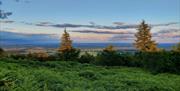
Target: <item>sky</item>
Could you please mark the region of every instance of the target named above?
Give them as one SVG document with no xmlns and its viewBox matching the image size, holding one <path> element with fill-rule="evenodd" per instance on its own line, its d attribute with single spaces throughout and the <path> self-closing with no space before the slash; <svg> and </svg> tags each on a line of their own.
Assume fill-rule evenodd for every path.
<svg viewBox="0 0 180 91">
<path fill-rule="evenodd" d="M 65 27 L 70 34 L 73 41 L 76 42 L 104 42 L 127 43 L 133 43 L 135 38 L 134 35 L 137 31 L 137 27 L 144 19 L 151 27 L 151 31 L 153 36 L 153 40 L 157 41 L 159 43 L 175 43 L 180 42 L 180 0 L 0 0 L 1 4 L 0 6 L 0 10 L 3 10 L 5 12 L 11 12 L 12 14 L 5 19 L 1 19 L 0 24 L 0 30 L 1 41 L 20 41 L 23 37 L 24 40 L 35 41 L 42 41 L 46 42 L 48 41 L 59 40 L 63 32 Z"/>
</svg>

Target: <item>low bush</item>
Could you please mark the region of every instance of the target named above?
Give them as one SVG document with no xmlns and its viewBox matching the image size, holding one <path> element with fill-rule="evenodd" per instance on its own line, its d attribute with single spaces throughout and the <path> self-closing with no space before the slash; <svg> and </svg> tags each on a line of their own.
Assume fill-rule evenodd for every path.
<svg viewBox="0 0 180 91">
<path fill-rule="evenodd" d="M 179 73 L 180 71 L 179 67 L 180 68 L 178 65 L 180 64 L 180 53 L 171 51 L 172 52 L 161 51 L 163 52 L 146 52 L 136 53 L 136 58 L 139 60 L 141 60 L 141 66 L 144 67 L 144 68 L 149 70 L 154 73 L 159 73 L 166 72 L 175 73 Z"/>
<path fill-rule="evenodd" d="M 84 53 L 86 54 L 81 55 L 80 59 L 79 57 L 79 62 L 82 63 L 93 63 L 95 61 L 95 57 L 87 52 Z"/>
<path fill-rule="evenodd" d="M 59 59 L 65 61 L 74 61 L 78 60 L 80 52 L 80 50 L 74 48 L 70 50 L 63 50 L 62 52 L 58 53 Z"/>
<path fill-rule="evenodd" d="M 134 55 L 127 53 L 122 53 L 114 51 L 110 52 L 100 52 L 97 56 L 96 64 L 98 64 L 108 66 L 127 66 L 134 67 L 139 66 L 141 65 L 139 61 L 134 57 Z"/>
<path fill-rule="evenodd" d="M 26 59 L 27 57 L 27 55 L 23 54 L 12 54 L 14 55 L 10 55 L 9 57 L 15 59 L 15 60 L 22 59 Z"/>
<path fill-rule="evenodd" d="M 90 80 L 96 80 L 100 78 L 100 75 L 90 70 L 85 70 L 87 71 L 80 72 L 79 75 L 81 77 L 83 77 Z"/>
<path fill-rule="evenodd" d="M 58 60 L 67 61 L 77 61 L 81 63 L 87 63 L 105 66 L 121 66 L 136 67 L 140 67 L 149 70 L 154 73 L 166 73 L 164 72 L 180 74 L 180 52 L 174 51 L 168 51 L 150 52 L 137 52 L 134 54 L 118 52 L 114 50 L 103 50 L 103 51 L 98 53 L 97 56 L 94 56 L 88 53 L 87 52 L 79 57 L 80 50 L 74 49 L 72 50 L 62 52 L 64 53 L 60 53 L 57 55 L 53 55 L 47 56 L 47 54 L 27 54 L 29 55 L 22 54 L 10 55 L 9 57 L 13 59 L 17 60 L 21 59 L 26 60 L 26 59 L 36 61 L 60 61 Z"/>
<path fill-rule="evenodd" d="M 4 57 L 5 56 L 5 52 L 1 47 L 0 49 L 0 58 Z"/>
<path fill-rule="evenodd" d="M 163 72 L 175 73 L 179 74 L 180 72 L 180 52 L 170 51 L 152 52 L 138 52 L 134 54 L 123 53 L 119 53 L 115 51 L 109 52 L 107 52 L 103 51 L 98 54 L 96 58 L 96 64 L 100 65 L 109 66 L 120 66 L 137 67 L 141 67 L 151 71 L 151 72 L 156 73 L 165 73 Z"/>
</svg>

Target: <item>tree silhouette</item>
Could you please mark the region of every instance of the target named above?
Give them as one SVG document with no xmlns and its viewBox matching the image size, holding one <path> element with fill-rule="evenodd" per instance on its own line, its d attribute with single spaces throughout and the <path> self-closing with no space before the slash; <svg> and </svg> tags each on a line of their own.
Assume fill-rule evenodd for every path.
<svg viewBox="0 0 180 91">
<path fill-rule="evenodd" d="M 152 40 L 152 34 L 150 32 L 151 29 L 149 25 L 145 23 L 144 19 L 140 25 L 139 25 L 137 30 L 139 31 L 135 34 L 136 39 L 134 45 L 139 51 L 148 52 L 153 52 L 158 50 L 157 45 L 155 42 L 155 41 Z"/>
</svg>

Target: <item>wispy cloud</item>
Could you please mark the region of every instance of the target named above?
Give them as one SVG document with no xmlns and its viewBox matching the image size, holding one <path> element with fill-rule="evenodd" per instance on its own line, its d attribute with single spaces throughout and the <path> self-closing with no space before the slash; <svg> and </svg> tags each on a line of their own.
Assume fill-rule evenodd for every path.
<svg viewBox="0 0 180 91">
<path fill-rule="evenodd" d="M 128 25 L 114 26 L 110 26 L 100 25 L 96 25 L 92 23 L 88 25 L 74 24 L 67 23 L 61 24 L 46 24 L 38 23 L 33 25 L 40 26 L 51 27 L 62 28 L 66 27 L 73 28 L 78 28 L 83 27 L 87 28 L 102 29 L 124 29 L 133 28 L 137 28 L 137 25 Z"/>
<path fill-rule="evenodd" d="M 116 22 L 112 23 L 115 25 L 108 25 L 110 26 L 106 25 L 97 25 L 97 24 L 93 22 L 88 22 L 91 24 L 85 24 L 87 25 L 81 24 L 74 24 L 68 23 L 58 24 L 50 22 L 41 22 L 37 23 L 27 23 L 28 24 L 38 26 L 48 27 L 63 28 L 65 27 L 70 28 L 80 28 L 82 27 L 86 28 L 101 29 L 113 29 L 111 30 L 116 29 L 135 29 L 137 28 L 139 24 L 127 24 L 123 22 Z M 179 22 L 169 22 L 171 23 L 157 24 L 150 24 L 151 27 L 164 26 L 171 26 L 169 25 L 179 24 Z M 26 25 L 26 22 L 24 22 L 25 23 Z"/>
<path fill-rule="evenodd" d="M 8 16 L 12 15 L 12 12 L 6 12 L 2 10 L 0 10 L 0 19 L 4 19 L 8 18 Z"/>
<path fill-rule="evenodd" d="M 180 22 L 168 22 L 170 23 L 166 23 L 162 24 L 164 23 L 160 24 L 152 24 L 151 26 L 155 27 L 156 26 L 168 26 L 176 24 L 180 24 Z"/>
<path fill-rule="evenodd" d="M 14 0 L 14 1 L 19 3 L 20 2 L 26 3 L 30 3 L 30 0 Z"/>
<path fill-rule="evenodd" d="M 16 21 L 10 20 L 0 20 L 0 23 L 7 23 L 5 24 L 10 23 L 14 23 Z"/>
<path fill-rule="evenodd" d="M 122 22 L 113 22 L 113 24 L 119 26 L 120 25 L 124 25 L 126 23 Z"/>
<path fill-rule="evenodd" d="M 0 40 L 3 45 L 10 44 L 14 44 L 12 45 L 19 44 L 40 44 L 45 43 L 43 44 L 49 43 L 53 43 L 53 42 L 57 43 L 59 41 L 56 37 L 56 35 L 48 34 L 28 34 L 20 33 L 12 32 L 0 31 L 0 34 L 1 40 Z"/>
<path fill-rule="evenodd" d="M 156 32 L 162 34 L 167 33 L 174 33 L 175 31 L 175 33 L 179 32 L 180 34 L 180 29 L 164 29 L 162 30 L 158 31 L 160 32 Z"/>
<path fill-rule="evenodd" d="M 34 25 L 34 23 L 23 21 L 19 22 L 26 25 Z"/>
<path fill-rule="evenodd" d="M 74 30 L 70 32 L 86 33 L 90 33 L 101 34 L 133 34 L 133 32 L 125 31 L 121 30 L 117 31 L 113 31 L 109 30 L 110 31 L 102 30 L 104 31 L 100 30 Z"/>
<path fill-rule="evenodd" d="M 135 37 L 134 34 L 122 34 L 120 35 L 116 35 L 110 38 L 109 41 L 125 41 L 130 42 L 134 41 Z"/>
</svg>

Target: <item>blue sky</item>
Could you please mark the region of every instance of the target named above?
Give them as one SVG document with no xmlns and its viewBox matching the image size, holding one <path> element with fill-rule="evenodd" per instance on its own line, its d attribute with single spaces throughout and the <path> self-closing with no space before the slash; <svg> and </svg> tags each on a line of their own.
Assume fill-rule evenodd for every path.
<svg viewBox="0 0 180 91">
<path fill-rule="evenodd" d="M 149 24 L 153 25 L 152 32 L 155 37 L 153 38 L 159 42 L 179 42 L 180 36 L 180 23 L 179 25 L 180 19 L 180 0 L 0 0 L 2 2 L 1 9 L 5 11 L 9 11 L 13 13 L 8 19 L 2 20 L 1 30 L 7 32 L 12 32 L 24 34 L 50 34 L 57 35 L 52 38 L 58 39 L 62 32 L 65 25 L 76 42 L 121 42 L 133 42 L 132 31 L 133 33 L 137 32 L 135 28 L 130 26 L 135 25 L 140 23 L 143 19 Z M 165 40 L 160 39 L 162 36 L 170 38 Z M 13 21 L 13 23 L 8 23 L 4 21 Z M 71 27 L 69 27 L 65 24 L 71 24 Z M 99 26 L 102 28 L 98 28 L 94 26 Z M 114 33 L 108 33 L 112 31 Z"/>
<path fill-rule="evenodd" d="M 180 15 L 179 10 L 180 12 L 180 0 L 29 0 L 29 3 L 22 3 L 24 2 L 15 3 L 14 0 L 2 0 L 3 4 L 4 5 L 0 6 L 6 10 L 14 12 L 13 16 L 9 17 L 12 19 L 18 20 L 35 21 L 51 21 L 63 23 L 88 23 L 89 21 L 93 21 L 102 24 L 110 24 L 111 22 L 120 21 L 124 22 L 133 23 L 141 20 L 144 19 L 151 23 L 158 23 L 171 22 L 178 21 Z M 28 1 L 26 0 L 21 0 L 24 1 Z"/>
</svg>

